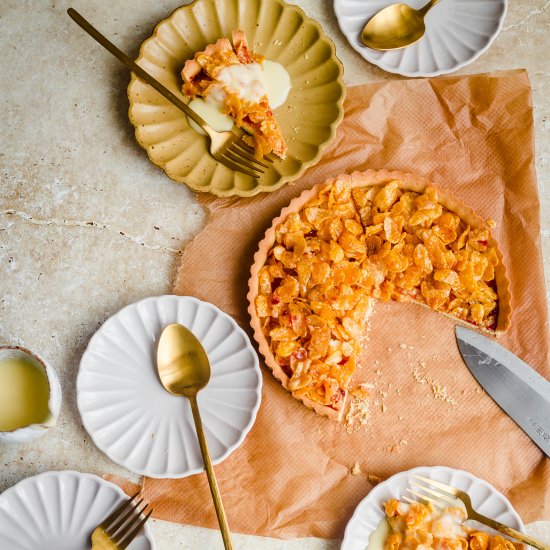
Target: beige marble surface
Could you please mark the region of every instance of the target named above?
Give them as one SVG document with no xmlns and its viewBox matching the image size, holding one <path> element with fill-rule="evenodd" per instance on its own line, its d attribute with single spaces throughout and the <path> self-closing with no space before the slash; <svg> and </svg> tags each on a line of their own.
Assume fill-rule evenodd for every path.
<svg viewBox="0 0 550 550">
<path fill-rule="evenodd" d="M 136 143 L 126 115 L 128 72 L 74 25 L 65 13 L 69 3 L 64 0 L 1 0 L 0 5 L 0 48 L 2 128 L 0 135 L 0 342 L 25 345 L 47 358 L 59 372 L 65 398 L 58 426 L 42 439 L 30 444 L 0 447 L 0 491 L 30 475 L 50 469 L 73 469 L 100 474 L 107 472 L 137 478 L 97 451 L 79 421 L 74 389 L 79 360 L 87 342 L 99 325 L 123 306 L 144 297 L 169 292 L 181 249 L 201 229 L 206 216 L 187 187 L 173 183 L 151 163 Z M 550 0 L 511 0 L 502 32 L 488 51 L 461 73 L 470 73 L 525 67 L 532 82 L 536 130 L 537 166 L 543 222 L 542 237 L 547 289 L 550 281 L 550 68 L 549 58 Z M 72 5 L 134 57 L 142 41 L 149 36 L 156 22 L 169 15 L 182 0 L 74 0 Z M 345 66 L 345 81 L 349 85 L 395 78 L 368 64 L 348 46 L 339 30 L 329 0 L 296 0 L 309 15 L 317 19 L 337 45 L 337 52 Z M 154 521 L 153 526 L 159 549 L 205 549 L 222 547 L 218 532 Z M 331 550 L 339 547 L 339 542 L 313 540 L 281 541 L 236 535 L 237 549 Z M 544 537 L 544 526 L 540 523 L 531 527 Z"/>
</svg>

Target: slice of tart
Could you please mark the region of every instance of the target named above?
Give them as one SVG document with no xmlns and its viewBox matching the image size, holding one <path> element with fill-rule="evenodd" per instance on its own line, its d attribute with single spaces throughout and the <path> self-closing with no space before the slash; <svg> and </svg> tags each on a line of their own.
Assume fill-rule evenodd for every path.
<svg viewBox="0 0 550 550">
<path fill-rule="evenodd" d="M 391 499 L 384 503 L 384 511 L 387 522 L 382 524 L 388 531 L 380 548 L 384 550 L 515 550 L 523 549 L 523 545 L 519 543 L 515 544 L 499 535 L 479 530 L 465 523 L 467 516 L 464 506 L 450 504 L 443 508 L 433 506 L 430 502 L 425 503 L 411 501 L 403 502 L 396 499 Z"/>
<path fill-rule="evenodd" d="M 364 344 L 368 318 L 375 300 L 412 301 L 492 333 L 507 329 L 511 312 L 509 290 L 501 255 L 487 225 L 473 211 L 419 177 L 406 174 L 370 171 L 341 177 L 306 191 L 280 213 L 260 244 L 251 273 L 248 297 L 254 335 L 269 367 L 287 390 L 317 412 L 335 419 L 342 419 L 350 381 Z"/>
<path fill-rule="evenodd" d="M 241 29 L 232 32 L 232 45 L 228 38 L 221 38 L 214 44 L 210 44 L 202 51 L 196 53 L 193 59 L 186 61 L 182 73 L 184 94 L 192 98 L 198 97 L 221 107 L 222 111 L 233 119 L 236 125 L 249 133 L 244 138 L 245 142 L 254 148 L 258 157 L 273 153 L 281 158 L 285 158 L 287 147 L 279 126 L 274 116 L 262 79 L 264 57 L 254 53 L 249 49 L 245 34 Z"/>
<path fill-rule="evenodd" d="M 254 265 L 251 283 L 253 317 L 256 321 L 255 332 L 268 365 L 287 390 L 317 412 L 338 419 L 343 412 L 350 379 L 355 369 L 366 333 L 366 324 L 374 302 L 363 289 L 370 275 L 361 267 L 367 256 L 364 231 L 353 201 L 349 183 L 341 179 L 319 190 L 313 195 L 306 193 L 307 200 L 299 200 L 286 209 L 267 233 L 259 252 L 261 259 Z"/>
<path fill-rule="evenodd" d="M 492 222 L 486 223 L 471 209 L 441 189 L 437 189 L 423 178 L 409 174 L 396 173 L 394 178 L 388 177 L 388 172 L 356 172 L 352 174 L 352 194 L 365 231 L 368 254 L 367 266 L 378 282 L 368 293 L 377 299 L 415 302 L 493 334 L 507 329 L 510 319 L 510 307 L 509 284 L 498 246 L 491 233 Z"/>
</svg>

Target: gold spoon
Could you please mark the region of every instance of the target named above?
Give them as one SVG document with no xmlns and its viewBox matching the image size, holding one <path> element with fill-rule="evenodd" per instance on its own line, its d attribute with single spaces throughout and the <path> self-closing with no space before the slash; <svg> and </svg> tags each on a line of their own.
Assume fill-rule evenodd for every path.
<svg viewBox="0 0 550 550">
<path fill-rule="evenodd" d="M 191 331 L 180 324 L 170 324 L 164 328 L 159 341 L 157 353 L 157 366 L 160 379 L 166 390 L 175 395 L 184 396 L 189 400 L 191 407 L 198 439 L 211 492 L 224 544 L 226 550 L 233 550 L 230 533 L 220 493 L 214 473 L 198 407 L 197 398 L 197 393 L 206 386 L 210 378 L 210 364 L 206 353 L 201 344 Z"/>
<path fill-rule="evenodd" d="M 414 9 L 405 4 L 393 4 L 376 13 L 366 24 L 361 33 L 361 40 L 368 47 L 378 50 L 388 50 L 404 48 L 419 40 L 425 33 L 424 17 L 427 13 L 439 0 L 431 0 L 420 9 Z"/>
</svg>

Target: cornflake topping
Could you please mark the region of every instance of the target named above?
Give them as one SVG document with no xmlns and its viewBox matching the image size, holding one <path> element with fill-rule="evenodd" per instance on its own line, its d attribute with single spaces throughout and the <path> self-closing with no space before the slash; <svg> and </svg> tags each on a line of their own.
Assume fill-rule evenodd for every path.
<svg viewBox="0 0 550 550">
<path fill-rule="evenodd" d="M 498 301 L 494 269 L 499 262 L 496 249 L 489 244 L 489 228 L 472 228 L 457 215 L 441 205 L 434 187 L 427 187 L 423 194 L 400 189 L 400 181 L 391 181 L 384 185 L 351 188 L 348 183 L 338 180 L 324 188 L 298 212 L 291 213 L 275 230 L 275 241 L 258 276 L 259 291 L 255 304 L 262 328 L 276 361 L 288 378 L 287 387 L 297 398 L 305 398 L 338 411 L 342 409 L 364 340 L 373 298 L 381 300 L 413 301 L 490 330 L 497 329 Z"/>
<path fill-rule="evenodd" d="M 298 397 L 306 397 L 320 404 L 340 410 L 343 404 L 350 378 L 354 371 L 366 330 L 366 320 L 372 304 L 369 294 L 375 287 L 375 281 L 367 268 L 362 266 L 367 258 L 366 237 L 348 185 L 338 181 L 323 190 L 299 212 L 293 213 L 276 229 L 276 242 L 269 253 L 266 263 L 259 273 L 259 294 L 256 300 L 256 310 L 263 323 L 263 329 L 275 359 L 289 378 L 288 389 Z"/>
</svg>

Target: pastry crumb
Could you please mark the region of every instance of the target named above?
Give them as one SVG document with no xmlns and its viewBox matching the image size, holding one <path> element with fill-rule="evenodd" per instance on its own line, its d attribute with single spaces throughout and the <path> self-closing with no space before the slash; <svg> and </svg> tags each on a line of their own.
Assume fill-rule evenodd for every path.
<svg viewBox="0 0 550 550">
<path fill-rule="evenodd" d="M 453 406 L 457 404 L 456 400 L 448 394 L 447 388 L 435 381 L 429 374 L 425 372 L 426 364 L 423 362 L 419 362 L 419 364 L 414 367 L 412 375 L 415 380 L 421 384 L 425 384 L 429 385 L 435 398 L 443 401 Z"/>
<path fill-rule="evenodd" d="M 349 394 L 350 396 L 349 407 L 344 420 L 343 425 L 347 433 L 352 433 L 366 426 L 369 422 L 371 416 L 370 407 L 370 395 L 367 389 L 361 384 L 350 390 Z"/>
<path fill-rule="evenodd" d="M 369 483 L 374 486 L 378 484 L 382 481 L 382 478 L 376 475 L 372 474 L 368 474 L 362 471 L 361 467 L 358 462 L 355 462 L 349 470 L 350 474 L 354 476 L 366 477 Z"/>
<path fill-rule="evenodd" d="M 401 449 L 401 447 L 408 445 L 408 441 L 404 439 L 402 439 L 398 442 L 394 443 L 390 445 L 385 448 L 384 449 L 385 452 L 392 454 L 398 453 Z"/>
<path fill-rule="evenodd" d="M 380 477 L 375 475 L 369 474 L 367 477 L 368 480 L 370 484 L 374 485 L 372 486 L 379 484 L 382 480 Z"/>
</svg>

